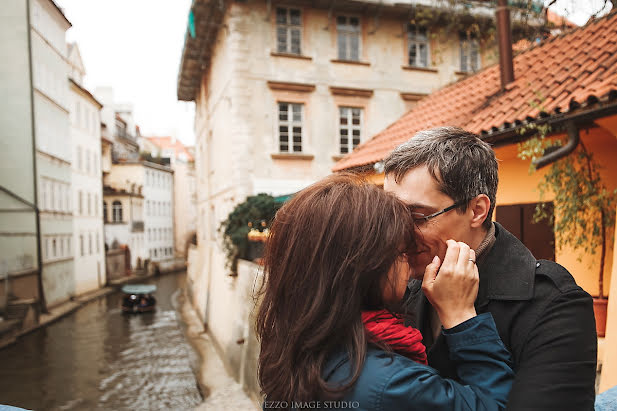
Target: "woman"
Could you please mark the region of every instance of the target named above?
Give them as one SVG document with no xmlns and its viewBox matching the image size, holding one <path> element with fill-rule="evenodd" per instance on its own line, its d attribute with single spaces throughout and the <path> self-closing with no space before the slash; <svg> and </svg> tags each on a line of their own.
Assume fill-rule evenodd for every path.
<svg viewBox="0 0 617 411">
<path fill-rule="evenodd" d="M 473 305 L 478 290 L 478 275 L 473 251 L 466 244 L 449 241 L 443 265 L 436 256 L 426 271 L 422 288 L 440 316 L 453 361 L 460 362 L 458 382 L 441 378 L 427 363 L 421 335 L 416 329 L 402 326 L 402 320 L 391 314 L 397 310 L 411 274 L 407 258 L 413 258 L 415 248 L 413 220 L 406 206 L 392 195 L 351 175 L 334 175 L 318 182 L 297 194 L 279 210 L 273 223 L 264 259 L 264 279 L 261 303 L 257 317 L 257 330 L 261 345 L 258 378 L 265 397 L 264 408 L 346 408 L 379 410 L 417 409 L 450 410 L 503 408 L 512 383 L 513 373 L 509 365 L 509 354 L 502 344 L 490 314 L 477 316 Z"/>
</svg>

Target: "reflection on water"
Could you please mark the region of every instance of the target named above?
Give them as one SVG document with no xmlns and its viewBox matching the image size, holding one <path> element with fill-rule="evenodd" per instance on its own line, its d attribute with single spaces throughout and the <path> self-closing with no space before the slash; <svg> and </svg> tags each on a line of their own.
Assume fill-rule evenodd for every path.
<svg viewBox="0 0 617 411">
<path fill-rule="evenodd" d="M 178 322 L 178 316 L 171 303 L 171 294 L 184 285 L 185 277 L 183 273 L 164 276 L 147 282 L 158 285 L 156 312 L 137 315 L 123 315 L 120 309 L 122 293 L 115 293 L 90 303 L 72 314 L 49 326 L 21 338 L 18 343 L 0 350 L 0 404 L 7 404 L 38 410 L 189 410 L 201 401 L 189 360 L 191 350 L 184 338 Z"/>
</svg>

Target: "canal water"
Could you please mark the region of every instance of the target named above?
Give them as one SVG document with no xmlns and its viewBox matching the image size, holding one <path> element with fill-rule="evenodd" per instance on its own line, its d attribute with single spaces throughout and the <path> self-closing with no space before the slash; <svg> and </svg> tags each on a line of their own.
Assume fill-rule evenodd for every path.
<svg viewBox="0 0 617 411">
<path fill-rule="evenodd" d="M 158 285 L 156 312 L 134 315 L 123 314 L 120 308 L 122 294 L 117 292 L 90 302 L 75 312 L 47 327 L 24 336 L 15 344 L 0 350 L 0 404 L 7 404 L 35 410 L 191 410 L 202 401 L 191 366 L 195 365 L 196 357 L 183 335 L 180 317 L 171 300 L 185 284 L 186 273 L 168 274 L 145 282 Z"/>
</svg>

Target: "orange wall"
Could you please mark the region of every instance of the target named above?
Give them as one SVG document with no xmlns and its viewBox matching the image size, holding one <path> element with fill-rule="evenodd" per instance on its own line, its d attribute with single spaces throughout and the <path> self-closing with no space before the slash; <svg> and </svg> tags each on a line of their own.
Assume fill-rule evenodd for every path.
<svg viewBox="0 0 617 411">
<path fill-rule="evenodd" d="M 500 178 L 497 200 L 497 205 L 503 205 L 523 203 L 534 203 L 539 201 L 539 194 L 536 188 L 544 173 L 544 169 L 529 175 L 529 160 L 524 161 L 517 158 L 517 146 L 513 145 L 496 149 L 496 155 L 499 160 Z M 591 151 L 602 166 L 601 174 L 608 189 L 616 189 L 617 183 L 617 139 L 603 129 L 598 128 L 580 132 L 581 138 L 587 149 Z M 598 295 L 598 276 L 600 251 L 599 247 L 595 255 L 582 255 L 581 251 L 565 248 L 556 250 L 556 260 L 570 271 L 580 286 L 594 296 Z M 611 244 L 609 245 L 604 270 L 604 295 L 609 293 L 613 257 Z M 545 201 L 550 201 L 555 197 L 548 192 Z M 614 235 L 612 231 L 606 234 L 610 242 Z"/>
</svg>

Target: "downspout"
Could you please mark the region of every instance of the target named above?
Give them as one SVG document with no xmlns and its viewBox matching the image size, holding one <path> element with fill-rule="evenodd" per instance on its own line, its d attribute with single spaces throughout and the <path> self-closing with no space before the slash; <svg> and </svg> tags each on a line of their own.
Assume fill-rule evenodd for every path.
<svg viewBox="0 0 617 411">
<path fill-rule="evenodd" d="M 568 141 L 564 146 L 551 150 L 547 149 L 542 157 L 532 161 L 532 164 L 535 166 L 536 170 L 540 169 L 568 155 L 574 151 L 578 145 L 580 141 L 579 129 L 572 120 L 565 123 L 568 136 Z"/>
<path fill-rule="evenodd" d="M 48 313 L 43 284 L 43 269 L 41 243 L 40 212 L 38 205 L 38 179 L 36 153 L 35 119 L 34 104 L 33 64 L 32 48 L 31 31 L 32 31 L 30 17 L 30 0 L 26 0 L 27 18 L 27 30 L 29 62 L 29 72 L 31 112 L 32 144 L 33 166 L 34 188 L 34 209 L 35 213 L 37 245 L 38 284 L 39 298 L 39 304 L 41 312 L 46 314 Z"/>
</svg>

